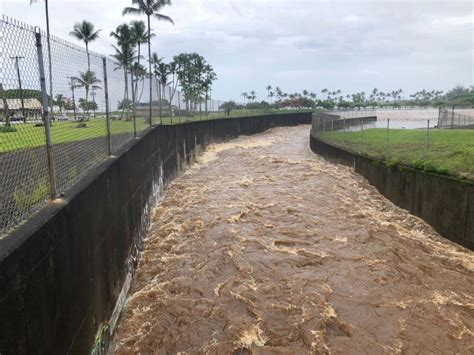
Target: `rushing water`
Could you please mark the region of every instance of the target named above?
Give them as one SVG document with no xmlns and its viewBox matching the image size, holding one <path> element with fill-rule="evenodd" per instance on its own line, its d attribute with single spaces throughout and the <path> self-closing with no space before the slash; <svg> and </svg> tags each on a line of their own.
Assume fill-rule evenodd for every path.
<svg viewBox="0 0 474 355">
<path fill-rule="evenodd" d="M 424 222 L 392 204 L 349 168 L 329 163 L 310 152 L 308 145 L 309 125 L 289 128 L 277 128 L 257 136 L 239 138 L 227 143 L 210 146 L 195 165 L 171 183 L 155 212 L 135 281 L 115 338 L 116 354 L 141 353 L 297 354 L 314 353 L 473 353 L 474 346 L 474 254 L 441 238 Z"/>
</svg>

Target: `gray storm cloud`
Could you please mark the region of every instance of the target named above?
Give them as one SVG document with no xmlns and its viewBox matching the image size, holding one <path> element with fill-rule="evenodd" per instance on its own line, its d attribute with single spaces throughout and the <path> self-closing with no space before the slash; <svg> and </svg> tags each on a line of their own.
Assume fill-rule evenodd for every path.
<svg viewBox="0 0 474 355">
<path fill-rule="evenodd" d="M 215 68 L 219 78 L 214 87 L 215 97 L 239 99 L 241 91 L 256 90 L 260 99 L 266 98 L 264 87 L 268 84 L 281 87 L 289 92 L 305 89 L 318 92 L 323 88 L 342 89 L 345 93 L 376 88 L 384 90 L 402 88 L 407 92 L 427 88 L 448 89 L 456 84 L 473 85 L 473 4 L 469 1 L 347 1 L 271 0 L 242 1 L 230 0 L 174 0 L 172 6 L 165 9 L 164 13 L 172 17 L 177 25 L 153 22 L 156 35 L 152 48 L 168 60 L 177 53 L 195 51 L 203 55 Z M 51 1 L 50 5 L 52 33 L 72 41 L 68 34 L 74 22 L 87 18 L 104 31 L 101 39 L 91 45 L 93 50 L 103 53 L 111 53 L 112 40 L 108 35 L 117 25 L 134 17 L 121 17 L 121 9 L 131 2 L 121 0 L 87 1 Z M 1 3 L 1 13 L 32 24 L 44 26 L 42 3 L 31 5 L 25 0 L 6 0 Z"/>
</svg>

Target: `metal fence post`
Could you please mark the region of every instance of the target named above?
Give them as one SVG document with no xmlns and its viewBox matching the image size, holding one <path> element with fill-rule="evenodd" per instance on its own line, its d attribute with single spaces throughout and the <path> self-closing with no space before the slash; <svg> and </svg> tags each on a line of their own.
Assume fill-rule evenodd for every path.
<svg viewBox="0 0 474 355">
<path fill-rule="evenodd" d="M 180 91 L 178 91 L 178 104 L 179 110 L 178 119 L 178 123 L 182 122 L 181 121 L 181 106 Z"/>
<path fill-rule="evenodd" d="M 361 134 L 360 146 L 359 153 L 362 153 L 362 148 L 364 140 L 364 135 L 363 120 L 364 119 L 360 118 Z"/>
<path fill-rule="evenodd" d="M 390 125 L 390 119 L 388 119 L 387 122 L 387 129 L 386 146 L 385 159 L 388 160 L 389 156 L 389 141 Z"/>
<path fill-rule="evenodd" d="M 160 125 L 164 124 L 163 123 L 163 116 L 162 103 L 163 99 L 162 86 L 161 81 L 159 81 L 158 91 L 159 103 L 159 109 L 160 121 Z M 150 108 L 151 110 L 151 105 Z"/>
<path fill-rule="evenodd" d="M 40 81 L 41 91 L 42 95 L 43 117 L 45 129 L 46 143 L 46 150 L 48 165 L 48 172 L 50 188 L 50 196 L 52 200 L 56 198 L 57 195 L 55 178 L 54 163 L 52 145 L 50 118 L 49 106 L 48 97 L 46 89 L 46 81 L 45 76 L 43 55 L 42 46 L 41 35 L 39 27 L 35 27 L 35 32 L 37 52 Z"/>
<path fill-rule="evenodd" d="M 426 163 L 428 159 L 428 155 L 429 139 L 430 121 L 431 120 L 427 120 L 427 127 L 425 137 L 425 149 L 424 160 Z"/>
<path fill-rule="evenodd" d="M 441 112 L 441 106 L 439 107 L 438 116 L 438 129 L 440 126 L 440 120 L 441 114 L 442 110 Z"/>
<path fill-rule="evenodd" d="M 105 107 L 106 122 L 107 140 L 107 146 L 108 156 L 112 156 L 111 137 L 110 121 L 109 106 L 108 81 L 107 70 L 106 61 L 106 57 L 103 57 L 103 65 L 104 81 L 104 85 Z"/>
<path fill-rule="evenodd" d="M 149 54 L 149 127 L 152 127 L 153 122 L 152 107 L 152 86 L 153 76 L 151 70 L 151 64 L 150 51 L 150 47 L 148 47 L 149 49 L 148 56 Z M 150 26 L 148 26 L 148 35 L 150 38 Z M 161 107 L 161 102 L 160 104 L 160 109 Z M 150 43 L 151 42 L 147 43 L 150 44 Z M 148 20 L 149 22 L 149 17 Z M 133 81 L 132 84 L 133 86 Z"/>
<path fill-rule="evenodd" d="M 170 115 L 170 123 L 173 124 L 173 114 L 171 98 L 171 88 L 172 87 L 168 86 L 169 98 Z"/>
<path fill-rule="evenodd" d="M 452 108 L 451 123 L 451 129 L 453 128 L 454 122 L 454 105 Z"/>
</svg>

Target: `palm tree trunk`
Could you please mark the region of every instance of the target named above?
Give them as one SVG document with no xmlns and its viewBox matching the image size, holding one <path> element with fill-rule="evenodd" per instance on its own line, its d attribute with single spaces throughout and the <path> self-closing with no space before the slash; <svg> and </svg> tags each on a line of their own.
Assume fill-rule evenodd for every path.
<svg viewBox="0 0 474 355">
<path fill-rule="evenodd" d="M 140 64 L 140 49 L 141 47 L 139 42 L 137 45 L 137 50 L 138 56 L 137 58 L 138 68 Z M 135 86 L 135 93 L 137 93 L 138 89 L 138 81 L 137 79 Z M 135 96 L 137 96 L 136 94 Z"/>
<path fill-rule="evenodd" d="M 173 113 L 172 109 L 171 92 L 171 87 L 168 87 L 169 99 L 169 106 L 170 110 L 171 124 L 172 122 Z"/>
<path fill-rule="evenodd" d="M 150 15 L 147 15 L 148 27 L 148 37 L 147 42 L 148 40 L 148 46 L 149 72 L 149 123 L 150 127 L 152 124 L 152 77 L 151 72 L 152 74 L 151 65 L 151 42 L 150 37 L 151 33 L 150 22 Z"/>
<path fill-rule="evenodd" d="M 122 109 L 122 111 L 121 120 L 123 117 L 123 113 L 125 110 L 126 108 L 127 112 L 127 121 L 129 116 L 128 103 L 128 83 L 127 68 L 125 67 L 123 68 L 124 72 L 124 81 L 125 85 L 124 92 L 124 99 L 123 103 L 124 105 Z"/>
<path fill-rule="evenodd" d="M 163 124 L 163 120 L 162 103 L 163 98 L 162 85 L 160 81 L 159 94 L 158 92 L 159 106 L 160 124 Z"/>
<path fill-rule="evenodd" d="M 88 42 L 85 42 L 86 50 L 87 57 L 88 67 L 88 71 L 90 71 L 90 56 L 88 46 Z"/>
<path fill-rule="evenodd" d="M 127 69 L 128 68 L 124 67 L 124 72 L 125 86 L 124 95 L 124 99 L 127 99 L 128 101 L 128 84 Z"/>
<path fill-rule="evenodd" d="M 156 80 L 156 91 L 158 94 L 158 102 L 160 105 L 160 124 L 161 122 L 161 84 L 158 79 L 159 78 L 154 79 Z"/>
</svg>

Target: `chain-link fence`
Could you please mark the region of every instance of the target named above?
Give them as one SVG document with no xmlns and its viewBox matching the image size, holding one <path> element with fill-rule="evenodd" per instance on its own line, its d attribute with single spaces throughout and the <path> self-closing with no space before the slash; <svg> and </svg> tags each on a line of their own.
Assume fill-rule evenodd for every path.
<svg viewBox="0 0 474 355">
<path fill-rule="evenodd" d="M 431 120 L 422 121 L 418 119 L 416 127 L 409 129 L 409 122 L 392 120 L 377 121 L 375 111 L 360 113 L 360 116 L 357 111 L 350 114 L 343 115 L 330 112 L 313 114 L 312 129 L 312 135 L 335 146 L 360 154 L 377 158 L 383 160 L 390 165 L 405 165 L 431 172 L 474 180 L 474 130 L 458 129 L 437 129 Z"/>
<path fill-rule="evenodd" d="M 192 105 L 173 84 L 163 85 L 152 76 L 152 97 L 149 96 L 150 78 L 148 74 L 133 73 L 106 56 L 98 54 L 53 36 L 48 39 L 46 33 L 25 23 L 3 16 L 0 23 L 0 236 L 8 232 L 53 198 L 60 195 L 98 164 L 117 152 L 123 145 L 152 125 L 186 122 L 190 120 L 216 118 L 224 115 L 221 101 L 208 99 Z"/>
<path fill-rule="evenodd" d="M 464 129 L 474 129 L 474 116 L 471 116 L 455 112 L 453 107 L 451 110 L 445 108 L 439 108 L 438 125 L 439 128 Z"/>
</svg>

